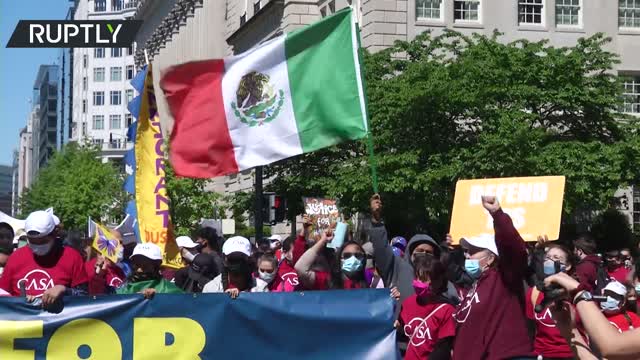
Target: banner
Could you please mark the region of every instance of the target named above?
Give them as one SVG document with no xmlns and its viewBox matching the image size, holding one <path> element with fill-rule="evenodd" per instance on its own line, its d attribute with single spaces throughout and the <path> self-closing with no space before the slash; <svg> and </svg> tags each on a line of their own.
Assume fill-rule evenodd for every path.
<svg viewBox="0 0 640 360">
<path fill-rule="evenodd" d="M 454 244 L 458 244 L 460 238 L 477 236 L 483 234 L 493 234 L 493 221 L 491 215 L 482 207 L 481 196 L 496 196 L 505 212 L 511 216 L 514 225 L 525 241 L 536 241 L 538 235 L 547 235 L 550 240 L 556 240 L 559 236 L 565 181 L 565 176 L 548 176 L 544 177 L 531 177 L 465 180 L 457 181 L 450 230 Z"/>
<path fill-rule="evenodd" d="M 301 293 L 243 293 L 235 301 L 226 294 L 157 294 L 152 300 L 144 300 L 141 295 L 131 295 L 66 298 L 64 308 L 60 314 L 45 313 L 41 309 L 25 303 L 24 298 L 0 298 L 0 359 L 72 360 L 79 359 L 190 359 L 356 359 L 361 360 L 396 359 L 396 333 L 393 327 L 393 303 L 387 288 L 344 291 L 317 291 Z"/>
<path fill-rule="evenodd" d="M 337 223 L 341 221 L 341 217 L 336 200 L 330 199 L 307 197 L 303 197 L 303 201 L 305 209 L 305 213 L 308 215 L 312 225 L 309 235 L 315 241 L 319 240 L 323 232 L 328 228 L 335 229 L 337 225 Z"/>
<path fill-rule="evenodd" d="M 164 159 L 164 143 L 153 85 L 152 70 L 151 65 L 148 65 L 142 95 L 136 135 L 135 150 L 136 169 L 135 180 L 135 193 L 138 223 L 142 243 L 150 242 L 159 246 L 163 251 L 163 265 L 175 268 L 182 268 L 182 261 L 172 231 L 169 209 L 169 200 L 166 189 Z"/>
<path fill-rule="evenodd" d="M 114 263 L 118 263 L 118 253 L 121 249 L 122 245 L 118 239 L 114 235 L 110 230 L 99 223 L 95 223 L 95 233 L 93 242 L 92 247 L 106 258 Z"/>
</svg>

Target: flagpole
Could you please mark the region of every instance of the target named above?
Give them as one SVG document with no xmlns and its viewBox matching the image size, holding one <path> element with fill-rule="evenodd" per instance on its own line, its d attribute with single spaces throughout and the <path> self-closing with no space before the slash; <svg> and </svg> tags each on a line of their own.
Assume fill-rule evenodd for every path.
<svg viewBox="0 0 640 360">
<path fill-rule="evenodd" d="M 374 150 L 373 137 L 369 124 L 368 125 L 369 119 L 368 109 L 369 103 L 366 88 L 366 80 L 364 76 L 363 49 L 361 45 L 360 30 L 358 21 L 360 17 L 360 1 L 356 1 L 352 8 L 354 12 L 352 19 L 355 23 L 358 48 L 358 59 L 360 70 L 360 75 L 362 84 L 362 88 L 365 104 L 365 116 L 367 124 L 367 145 L 369 157 L 369 162 L 372 180 L 373 192 L 377 194 L 379 192 L 377 172 L 377 161 Z"/>
</svg>

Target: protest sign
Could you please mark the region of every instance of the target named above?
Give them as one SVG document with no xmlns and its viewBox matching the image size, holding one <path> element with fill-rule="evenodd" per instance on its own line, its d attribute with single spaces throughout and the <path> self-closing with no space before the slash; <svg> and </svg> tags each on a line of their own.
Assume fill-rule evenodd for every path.
<svg viewBox="0 0 640 360">
<path fill-rule="evenodd" d="M 493 221 L 491 215 L 482 207 L 481 196 L 496 196 L 505 212 L 511 216 L 514 225 L 525 241 L 536 241 L 538 235 L 546 235 L 552 240 L 558 239 L 561 219 L 565 180 L 565 176 L 547 176 L 541 177 L 502 178 L 494 179 L 462 180 L 457 182 L 453 208 L 450 232 L 454 243 L 458 245 L 460 238 L 477 236 L 483 234 L 493 234 Z"/>
<path fill-rule="evenodd" d="M 311 197 L 304 197 L 303 201 L 305 209 L 305 213 L 309 216 L 312 226 L 308 236 L 316 241 L 320 239 L 322 233 L 328 228 L 335 229 L 337 225 L 337 223 L 341 221 L 341 216 L 337 204 L 337 200 Z"/>
<path fill-rule="evenodd" d="M 26 303 L 24 298 L 0 297 L 0 359 L 204 359 L 294 359 L 396 359 L 396 333 L 393 327 L 393 302 L 387 290 L 364 289 L 345 291 L 290 293 L 243 293 L 235 300 L 224 294 L 158 294 L 151 300 L 144 300 L 141 295 L 130 295 L 65 298 L 64 309 L 58 314 L 46 313 L 39 307 Z"/>
<path fill-rule="evenodd" d="M 96 250 L 106 258 L 110 260 L 114 263 L 118 263 L 118 253 L 123 245 L 120 242 L 110 230 L 99 223 L 95 223 L 95 233 L 93 242 L 92 247 Z"/>
</svg>

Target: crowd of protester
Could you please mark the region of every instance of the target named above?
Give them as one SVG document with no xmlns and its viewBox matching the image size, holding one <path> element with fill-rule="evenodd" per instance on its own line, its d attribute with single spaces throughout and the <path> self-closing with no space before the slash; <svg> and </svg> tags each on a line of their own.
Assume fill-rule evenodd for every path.
<svg viewBox="0 0 640 360">
<path fill-rule="evenodd" d="M 406 359 L 557 359 L 640 358 L 640 264 L 632 258 L 637 249 L 611 250 L 599 255 L 595 241 L 587 236 L 577 237 L 569 247 L 549 241 L 542 235 L 536 244 L 526 244 L 495 197 L 482 197 L 483 207 L 493 216 L 495 235 L 461 238 L 457 247 L 449 235 L 440 242 L 425 234 L 417 234 L 409 239 L 389 236 L 384 223 L 382 201 L 378 195 L 371 198 L 371 219 L 365 239 L 348 239 L 338 250 L 327 247 L 335 235 L 328 229 L 316 242 L 309 234 L 311 224 L 305 215 L 301 233 L 284 239 L 276 235 L 253 243 L 240 235 L 225 239 L 212 228 L 201 228 L 190 237 L 182 236 L 176 239 L 184 264 L 182 269 L 171 271 L 162 267 L 163 254 L 159 246 L 149 243 L 124 242 L 117 230 L 112 233 L 124 244 L 114 263 L 92 248 L 93 240 L 72 231 L 65 232 L 59 219 L 49 211 L 35 211 L 26 218 L 25 236 L 15 245 L 13 228 L 0 222 L 0 295 L 25 297 L 28 302 L 40 305 L 47 310 L 54 309 L 64 296 L 119 294 L 141 294 L 150 300 L 158 293 L 226 293 L 233 299 L 246 292 L 286 292 L 316 290 L 387 288 L 397 304 L 394 325 L 397 329 L 399 350 Z"/>
</svg>

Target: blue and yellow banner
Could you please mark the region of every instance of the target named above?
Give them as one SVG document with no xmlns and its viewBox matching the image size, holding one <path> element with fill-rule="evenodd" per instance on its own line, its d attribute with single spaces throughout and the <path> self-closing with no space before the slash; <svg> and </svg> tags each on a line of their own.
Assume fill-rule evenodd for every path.
<svg viewBox="0 0 640 360">
<path fill-rule="evenodd" d="M 136 166 L 135 181 L 135 194 L 138 225 L 142 243 L 150 242 L 159 246 L 164 251 L 163 265 L 175 268 L 182 267 L 181 257 L 172 232 L 171 220 L 169 208 L 169 198 L 166 191 L 165 168 L 164 162 L 165 158 L 164 143 L 153 85 L 152 66 L 148 65 L 141 99 L 139 115 L 137 122 L 135 149 L 135 162 Z"/>
<path fill-rule="evenodd" d="M 226 294 L 191 294 L 179 295 L 159 294 L 150 300 L 144 300 L 141 295 L 131 295 L 66 298 L 63 311 L 55 314 L 43 312 L 40 308 L 27 304 L 23 298 L 0 298 L 0 359 L 24 360 L 127 359 L 139 360 L 146 359 L 279 359 L 350 359 L 367 360 L 396 359 L 396 337 L 393 325 L 393 302 L 387 289 L 293 293 L 243 293 L 234 301 Z"/>
</svg>

